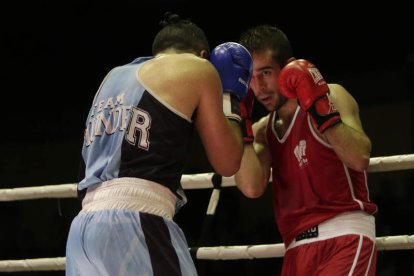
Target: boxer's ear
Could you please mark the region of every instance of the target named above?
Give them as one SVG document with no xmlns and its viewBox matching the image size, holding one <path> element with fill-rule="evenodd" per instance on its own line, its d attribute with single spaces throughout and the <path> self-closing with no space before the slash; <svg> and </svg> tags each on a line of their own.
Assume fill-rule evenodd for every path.
<svg viewBox="0 0 414 276">
<path fill-rule="evenodd" d="M 204 50 L 202 50 L 199 55 L 201 58 L 209 59 L 209 55 L 208 51 Z"/>
</svg>

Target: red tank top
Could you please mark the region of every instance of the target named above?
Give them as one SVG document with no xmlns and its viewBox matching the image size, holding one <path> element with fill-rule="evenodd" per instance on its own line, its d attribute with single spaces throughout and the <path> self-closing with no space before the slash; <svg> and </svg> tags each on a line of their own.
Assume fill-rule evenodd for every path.
<svg viewBox="0 0 414 276">
<path fill-rule="evenodd" d="M 366 172 L 358 172 L 347 167 L 337 156 L 331 146 L 317 136 L 311 125 L 311 121 L 306 112 L 298 107 L 287 131 L 281 139 L 277 137 L 274 127 L 276 112 L 271 113 L 267 129 L 267 137 L 272 157 L 272 175 L 273 205 L 277 224 L 281 235 L 286 246 L 297 236 L 304 231 L 316 225 L 345 211 L 362 210 L 370 214 L 376 213 L 378 207 L 369 200 L 369 195 Z"/>
</svg>

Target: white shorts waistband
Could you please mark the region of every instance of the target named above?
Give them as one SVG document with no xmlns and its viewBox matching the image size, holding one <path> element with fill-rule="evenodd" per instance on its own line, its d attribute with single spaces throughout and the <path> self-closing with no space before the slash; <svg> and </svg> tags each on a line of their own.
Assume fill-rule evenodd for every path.
<svg viewBox="0 0 414 276">
<path fill-rule="evenodd" d="M 318 225 L 318 233 L 317 237 L 304 238 L 298 241 L 294 240 L 291 242 L 287 248 L 287 250 L 304 244 L 310 243 L 340 236 L 345 235 L 353 234 L 366 236 L 367 237 L 374 241 L 376 236 L 375 227 L 375 220 L 374 216 L 366 213 L 362 211 L 357 211 L 353 212 L 347 212 L 340 214 L 335 217 L 324 222 Z"/>
<path fill-rule="evenodd" d="M 104 182 L 92 188 L 88 188 L 86 195 L 82 202 L 82 209 L 80 213 L 111 209 L 122 209 L 126 210 L 144 212 L 172 219 L 175 213 L 176 196 L 167 188 L 155 182 L 137 178 L 119 178 Z"/>
</svg>

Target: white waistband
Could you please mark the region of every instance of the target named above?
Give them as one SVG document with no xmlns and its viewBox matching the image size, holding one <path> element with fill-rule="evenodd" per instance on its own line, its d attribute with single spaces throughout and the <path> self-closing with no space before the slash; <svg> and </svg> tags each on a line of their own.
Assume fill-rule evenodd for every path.
<svg viewBox="0 0 414 276">
<path fill-rule="evenodd" d="M 175 213 L 176 196 L 167 188 L 155 182 L 137 178 L 120 178 L 104 182 L 92 188 L 88 188 L 87 192 L 83 200 L 81 213 L 110 209 L 121 209 L 135 211 L 144 212 L 172 219 Z"/>
<path fill-rule="evenodd" d="M 287 250 L 297 246 L 340 236 L 345 235 L 351 234 L 362 235 L 367 237 L 374 241 L 376 236 L 375 229 L 375 220 L 374 216 L 368 214 L 362 211 L 356 211 L 354 212 L 347 212 L 340 214 L 335 217 L 324 222 L 318 225 L 318 236 L 316 237 L 308 238 L 297 241 L 295 240 L 292 241 L 287 248 Z"/>
</svg>

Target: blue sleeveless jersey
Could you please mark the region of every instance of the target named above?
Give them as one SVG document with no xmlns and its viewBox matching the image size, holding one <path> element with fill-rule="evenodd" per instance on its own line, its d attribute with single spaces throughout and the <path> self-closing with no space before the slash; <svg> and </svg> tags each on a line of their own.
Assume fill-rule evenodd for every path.
<svg viewBox="0 0 414 276">
<path fill-rule="evenodd" d="M 112 69 L 102 83 L 94 100 L 87 119 L 82 152 L 82 160 L 78 190 L 81 191 L 96 184 L 116 178 L 127 177 L 133 177 L 145 179 L 156 182 L 170 189 L 178 198 L 177 207 L 181 207 L 186 201 L 180 182 L 188 151 L 193 127 L 191 119 L 166 105 L 140 83 L 137 76 L 139 68 L 152 57 L 141 57 L 128 64 Z"/>
</svg>

